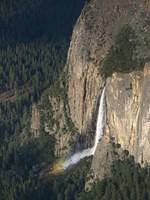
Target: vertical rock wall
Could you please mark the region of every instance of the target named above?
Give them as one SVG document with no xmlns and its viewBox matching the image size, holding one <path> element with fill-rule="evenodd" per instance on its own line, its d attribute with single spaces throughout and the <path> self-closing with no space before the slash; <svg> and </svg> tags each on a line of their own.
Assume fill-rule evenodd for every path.
<svg viewBox="0 0 150 200">
<path fill-rule="evenodd" d="M 127 74 L 116 74 L 118 73 L 113 74 L 112 78 L 107 79 L 106 88 L 107 115 L 107 130 L 108 130 L 107 134 L 115 138 L 116 143 L 120 143 L 123 149 L 129 149 L 130 153 L 134 155 L 137 162 L 143 163 L 150 162 L 150 156 L 149 152 L 150 146 L 150 64 L 146 64 L 143 71 L 139 72 L 135 72 Z"/>
<path fill-rule="evenodd" d="M 102 78 L 99 72 L 100 67 L 103 60 L 106 56 L 110 48 L 113 44 L 114 37 L 125 24 L 129 24 L 134 29 L 138 31 L 139 40 L 143 41 L 143 47 L 139 46 L 137 49 L 139 56 L 143 57 L 147 56 L 148 51 L 144 41 L 144 37 L 146 38 L 149 31 L 149 26 L 146 21 L 150 18 L 149 11 L 149 5 L 148 1 L 138 0 L 104 0 L 92 0 L 83 10 L 74 29 L 70 46 L 67 63 L 69 71 L 69 80 L 68 99 L 71 118 L 75 125 L 78 129 L 80 134 L 92 134 L 92 125 L 94 120 L 96 124 L 96 114 L 98 97 L 100 96 L 102 87 L 106 84 L 107 121 L 106 134 L 107 142 L 106 146 L 113 137 L 116 143 L 120 143 L 122 149 L 128 149 L 130 153 L 134 155 L 137 162 L 143 163 L 150 162 L 149 150 L 150 148 L 149 138 L 150 130 L 150 77 L 150 65 L 146 64 L 143 70 L 130 73 L 114 73 L 111 77 L 106 80 Z M 101 156 L 99 155 L 102 150 L 101 143 L 99 143 L 93 162 L 92 168 L 96 171 L 100 168 Z M 102 142 L 104 147 L 105 138 Z"/>
</svg>

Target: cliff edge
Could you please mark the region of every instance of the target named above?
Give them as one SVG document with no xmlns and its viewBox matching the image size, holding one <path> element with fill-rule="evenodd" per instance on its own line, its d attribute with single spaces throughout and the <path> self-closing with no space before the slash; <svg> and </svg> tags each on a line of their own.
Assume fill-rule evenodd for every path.
<svg viewBox="0 0 150 200">
<path fill-rule="evenodd" d="M 67 64 L 69 73 L 68 92 L 68 99 L 70 115 L 73 122 L 81 135 L 91 135 L 94 139 L 95 128 L 98 106 L 98 99 L 101 94 L 102 89 L 106 84 L 107 122 L 105 136 L 111 141 L 113 137 L 116 144 L 119 143 L 122 149 L 127 149 L 135 158 L 136 162 L 143 164 L 150 163 L 149 149 L 150 147 L 150 109 L 149 105 L 150 99 L 150 66 L 149 62 L 150 58 L 150 39 L 149 35 L 150 31 L 150 2 L 141 0 L 104 0 L 91 0 L 84 8 L 74 28 L 68 56 Z M 101 71 L 104 62 L 111 54 L 111 48 L 115 49 L 114 52 L 116 51 L 115 43 L 117 34 L 127 25 L 130 26 L 134 33 L 134 37 L 128 39 L 129 43 L 134 41 L 134 51 L 132 52 L 131 59 L 136 62 L 129 62 L 124 71 L 120 66 L 117 72 L 113 71 L 112 74 L 107 77 L 102 74 Z M 98 175 L 101 166 L 96 163 L 100 163 L 101 156 L 96 152 L 92 167 L 96 175 Z M 122 61 L 127 57 L 121 57 L 121 61 L 118 59 L 116 63 L 123 63 Z M 102 147 L 100 142 L 97 151 L 101 152 Z M 133 67 L 131 63 L 135 63 Z"/>
</svg>

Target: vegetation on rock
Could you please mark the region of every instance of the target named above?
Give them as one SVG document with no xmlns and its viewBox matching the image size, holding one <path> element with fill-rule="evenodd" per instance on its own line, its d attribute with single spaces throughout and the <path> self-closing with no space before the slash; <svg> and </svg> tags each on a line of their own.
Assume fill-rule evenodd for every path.
<svg viewBox="0 0 150 200">
<path fill-rule="evenodd" d="M 125 25 L 116 36 L 114 42 L 113 46 L 110 48 L 106 57 L 103 61 L 102 63 L 102 67 L 100 69 L 101 74 L 105 77 L 111 76 L 114 72 L 131 72 L 131 71 L 143 68 L 144 64 L 144 59 L 137 59 L 136 51 L 137 39 L 136 35 L 133 29 L 129 25 Z"/>
<path fill-rule="evenodd" d="M 120 161 L 122 160 L 116 161 L 115 160 L 112 166 L 112 176 L 113 177 L 109 178 L 102 180 L 104 181 L 98 182 L 93 186 L 91 191 L 87 193 L 83 194 L 81 199 L 85 199 L 90 200 L 94 199 L 97 200 L 107 200 L 109 199 L 114 200 L 118 199 L 119 200 L 128 200 L 126 199 L 135 200 L 142 200 L 140 199 L 149 200 L 150 198 L 150 178 L 149 167 L 145 168 L 141 168 L 139 164 L 135 164 L 134 159 L 131 155 L 127 160 Z"/>
</svg>

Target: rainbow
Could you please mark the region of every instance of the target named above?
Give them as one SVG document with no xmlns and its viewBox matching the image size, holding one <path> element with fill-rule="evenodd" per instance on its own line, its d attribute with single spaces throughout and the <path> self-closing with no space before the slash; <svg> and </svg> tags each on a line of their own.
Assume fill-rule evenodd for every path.
<svg viewBox="0 0 150 200">
<path fill-rule="evenodd" d="M 59 159 L 61 160 L 57 160 L 53 165 L 53 169 L 52 173 L 55 174 L 57 174 L 63 171 L 64 169 L 64 163 L 63 159 Z"/>
<path fill-rule="evenodd" d="M 71 156 L 66 158 L 62 158 L 57 160 L 56 161 L 53 165 L 52 169 L 53 169 L 52 173 L 56 175 L 57 174 L 62 172 L 68 168 L 70 166 L 72 166 L 79 162 L 80 160 L 86 158 L 84 157 L 88 157 L 94 154 L 94 148 L 89 148 L 84 150 L 83 150 L 74 154 Z"/>
<path fill-rule="evenodd" d="M 54 164 L 53 165 L 52 170 L 53 168 L 52 173 L 56 175 L 62 172 L 68 168 L 66 167 L 68 167 L 66 158 L 63 158 L 56 160 Z"/>
</svg>

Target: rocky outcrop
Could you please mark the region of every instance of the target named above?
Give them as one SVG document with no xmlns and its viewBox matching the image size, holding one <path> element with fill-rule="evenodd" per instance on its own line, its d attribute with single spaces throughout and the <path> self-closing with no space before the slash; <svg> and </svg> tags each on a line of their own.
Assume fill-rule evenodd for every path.
<svg viewBox="0 0 150 200">
<path fill-rule="evenodd" d="M 77 134 L 73 134 L 74 130 L 74 128 L 68 115 L 68 110 L 66 103 L 60 96 L 54 96 L 52 93 L 51 89 L 46 90 L 45 92 L 41 98 L 41 99 L 37 105 L 33 105 L 32 108 L 31 129 L 32 134 L 34 137 L 38 137 L 40 133 L 44 134 L 48 134 L 54 136 L 55 140 L 55 155 L 56 157 L 60 157 L 67 154 L 67 155 L 72 151 L 72 147 L 75 142 L 75 141 Z M 56 92 L 55 88 L 54 91 Z"/>
<path fill-rule="evenodd" d="M 150 156 L 149 152 L 150 144 L 150 65 L 149 63 L 145 65 L 143 73 L 142 71 L 133 72 L 128 74 L 119 74 L 117 73 L 113 74 L 112 78 L 108 78 L 106 84 L 106 92 L 107 114 L 107 121 L 108 135 L 115 138 L 116 143 L 119 143 L 123 149 L 128 149 L 130 153 L 134 155 L 136 161 L 140 163 L 145 164 L 146 162 L 150 162 Z"/>
<path fill-rule="evenodd" d="M 116 144 L 109 138 L 105 136 L 100 140 L 100 141 L 96 151 L 95 155 L 93 159 L 92 166 L 93 171 L 95 172 L 94 174 L 96 179 L 102 179 L 108 177 L 110 177 L 111 173 L 111 166 L 113 161 L 116 160 L 121 159 L 123 156 L 123 150 L 121 149 L 119 143 L 118 145 Z"/>
<path fill-rule="evenodd" d="M 144 166 L 150 162 L 150 156 L 149 152 L 150 146 L 150 63 L 146 63 L 143 71 L 136 71 L 129 73 L 114 73 L 111 77 L 106 80 L 106 99 L 107 111 L 106 128 L 104 136 L 97 146 L 97 149 L 92 162 L 92 168 L 94 173 L 94 177 L 98 177 L 100 179 L 107 177 L 111 175 L 110 171 L 110 167 L 113 161 L 117 159 L 122 159 L 124 154 L 122 150 L 128 150 L 130 154 L 134 156 L 136 162 L 137 162 Z M 116 149 L 114 145 L 112 145 L 112 140 L 114 144 L 120 144 L 119 152 L 115 153 Z"/>
<path fill-rule="evenodd" d="M 72 133 L 70 131 L 67 126 L 66 118 L 65 114 L 64 101 L 55 97 L 49 96 L 50 108 L 51 109 L 47 112 L 51 111 L 51 116 L 50 118 L 47 114 L 49 113 L 42 113 L 44 114 L 45 124 L 44 122 L 45 132 L 55 136 L 55 155 L 57 156 L 61 156 L 71 151 L 71 146 L 70 144 L 73 139 Z"/>
<path fill-rule="evenodd" d="M 101 93 L 100 90 L 104 85 L 104 80 L 99 73 L 99 69 L 102 61 L 106 55 L 113 42 L 113 38 L 123 25 L 130 22 L 134 21 L 133 16 L 137 9 L 139 5 L 139 1 L 135 0 L 133 1 L 113 0 L 93 0 L 87 5 L 86 5 L 81 14 L 74 29 L 70 46 L 68 56 L 67 64 L 69 68 L 69 84 L 68 95 L 69 105 L 71 117 L 75 125 L 78 129 L 80 133 L 84 134 L 92 125 L 92 119 L 94 118 L 95 114 L 98 96 Z"/>
<path fill-rule="evenodd" d="M 31 131 L 35 137 L 38 137 L 40 132 L 40 113 L 37 105 L 35 103 L 32 107 L 32 111 L 31 126 Z"/>
<path fill-rule="evenodd" d="M 119 159 L 122 160 L 128 158 L 128 151 L 124 151 L 121 147 L 120 144 L 115 144 L 115 143 L 112 138 L 105 136 L 100 140 L 100 141 L 95 154 L 93 160 L 91 168 L 92 169 L 91 174 L 88 174 L 87 181 L 85 186 L 85 190 L 89 191 L 90 190 L 93 183 L 99 180 L 103 180 L 102 179 L 111 177 L 111 167 L 113 162 Z"/>
<path fill-rule="evenodd" d="M 150 12 L 149 1 L 137 0 L 104 0 L 93 0 L 88 4 L 86 5 L 81 14 L 74 29 L 69 51 L 67 63 L 69 71 L 69 79 L 68 98 L 70 114 L 72 120 L 78 129 L 80 134 L 93 134 L 95 131 L 95 126 L 97 113 L 98 103 L 97 105 L 98 98 L 101 94 L 101 90 L 106 83 L 107 124 L 105 137 L 109 138 L 114 138 L 116 143 L 120 143 L 122 149 L 128 149 L 130 153 L 135 156 L 136 161 L 145 164 L 146 162 L 150 162 L 150 157 L 148 152 L 150 147 L 150 122 L 150 110 L 149 106 L 150 98 L 150 86 L 149 64 L 147 63 L 144 68 L 144 71 L 136 71 L 128 73 L 114 73 L 111 77 L 106 80 L 103 79 L 99 71 L 103 60 L 107 55 L 109 49 L 114 43 L 114 37 L 125 24 L 129 24 L 134 30 L 137 40 L 136 52 L 135 53 L 138 58 L 147 60 L 150 58 L 149 43 L 150 39 L 149 35 L 150 27 Z M 100 146 L 107 147 L 107 142 L 105 141 L 99 143 L 96 154 L 95 154 L 92 167 L 95 173 L 99 178 L 104 176 L 105 172 L 98 174 L 98 169 L 100 172 L 102 166 L 98 164 L 103 158 L 105 162 L 106 151 L 101 156 Z M 110 151 L 109 158 L 114 156 Z M 105 170 L 107 174 L 106 166 Z"/>
</svg>

